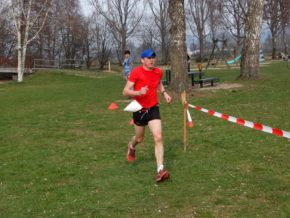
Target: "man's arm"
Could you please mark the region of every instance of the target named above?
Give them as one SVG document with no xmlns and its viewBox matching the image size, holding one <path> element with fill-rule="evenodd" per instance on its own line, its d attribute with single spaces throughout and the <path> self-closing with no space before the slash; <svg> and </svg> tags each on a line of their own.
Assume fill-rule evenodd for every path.
<svg viewBox="0 0 290 218">
<path fill-rule="evenodd" d="M 166 102 L 169 103 L 172 101 L 172 97 L 169 95 L 165 89 L 164 84 L 163 86 L 162 81 L 160 81 L 159 88 L 159 90 L 163 96 Z"/>
<path fill-rule="evenodd" d="M 136 91 L 133 89 L 134 85 L 134 83 L 128 80 L 123 90 L 123 94 L 124 96 L 133 97 L 142 95 L 146 94 L 146 93 L 148 89 L 148 87 L 146 86 L 141 88 L 140 90 Z"/>
</svg>

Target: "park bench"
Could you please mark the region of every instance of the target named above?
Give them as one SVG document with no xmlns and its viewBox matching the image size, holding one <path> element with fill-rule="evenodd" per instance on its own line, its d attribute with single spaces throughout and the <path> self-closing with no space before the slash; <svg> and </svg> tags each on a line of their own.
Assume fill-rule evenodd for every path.
<svg viewBox="0 0 290 218">
<path fill-rule="evenodd" d="M 219 80 L 219 78 L 217 77 L 205 77 L 205 74 L 204 73 L 200 71 L 196 71 L 196 72 L 191 71 L 186 73 L 190 76 L 191 76 L 191 82 L 193 87 L 195 84 L 199 84 L 201 89 L 202 87 L 203 89 L 204 84 L 209 83 L 210 83 L 212 87 L 216 81 L 217 83 Z"/>
<path fill-rule="evenodd" d="M 205 76 L 204 72 L 199 71 L 193 72 L 195 71 L 189 71 L 191 72 L 187 72 L 187 75 L 191 77 L 191 83 L 193 87 L 195 84 L 199 84 L 201 89 L 202 87 L 203 89 L 204 84 L 210 83 L 211 86 L 214 86 L 214 83 L 219 81 L 219 78 L 217 77 L 205 77 Z M 165 71 L 166 74 L 165 77 L 167 79 L 163 80 L 162 81 L 163 85 L 169 85 L 169 84 L 171 81 L 171 69 L 170 71 L 169 69 Z"/>
<path fill-rule="evenodd" d="M 217 77 L 210 77 L 206 78 L 203 78 L 198 81 L 200 85 L 200 88 L 203 88 L 203 85 L 206 83 L 210 83 L 212 87 L 213 85 L 214 87 L 214 83 L 219 81 L 219 78 Z"/>
</svg>

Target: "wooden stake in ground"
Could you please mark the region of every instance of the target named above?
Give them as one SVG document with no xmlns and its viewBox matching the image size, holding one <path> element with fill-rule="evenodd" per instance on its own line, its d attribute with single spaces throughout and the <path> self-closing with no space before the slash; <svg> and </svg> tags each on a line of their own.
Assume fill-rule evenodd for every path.
<svg viewBox="0 0 290 218">
<path fill-rule="evenodd" d="M 108 64 L 109 72 L 111 72 L 111 63 L 109 58 Z"/>
<path fill-rule="evenodd" d="M 183 91 L 181 95 L 181 99 L 183 107 L 184 113 L 184 135 L 183 139 L 184 143 L 184 151 L 186 151 L 187 137 L 187 122 L 186 124 L 187 111 L 186 104 L 187 106 L 186 97 L 186 91 Z"/>
</svg>

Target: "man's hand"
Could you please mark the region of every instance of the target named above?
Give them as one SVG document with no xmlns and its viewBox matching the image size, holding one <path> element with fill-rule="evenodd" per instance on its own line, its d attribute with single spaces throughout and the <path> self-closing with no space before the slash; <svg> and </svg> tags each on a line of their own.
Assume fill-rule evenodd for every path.
<svg viewBox="0 0 290 218">
<path fill-rule="evenodd" d="M 163 95 L 166 102 L 169 103 L 172 101 L 172 97 L 166 92 L 164 92 Z"/>
<path fill-rule="evenodd" d="M 146 94 L 148 90 L 148 86 L 146 86 L 142 87 L 139 91 L 138 96 L 143 95 L 145 95 Z"/>
</svg>

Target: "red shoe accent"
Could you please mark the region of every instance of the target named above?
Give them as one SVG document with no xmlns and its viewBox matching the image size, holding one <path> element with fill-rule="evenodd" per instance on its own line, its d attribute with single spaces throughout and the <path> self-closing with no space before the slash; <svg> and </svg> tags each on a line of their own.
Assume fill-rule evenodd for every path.
<svg viewBox="0 0 290 218">
<path fill-rule="evenodd" d="M 165 180 L 169 178 L 169 176 L 170 176 L 168 171 L 165 169 L 164 169 L 160 171 L 156 174 L 156 179 L 155 177 L 156 182 L 160 182 Z"/>
<path fill-rule="evenodd" d="M 127 157 L 127 161 L 129 162 L 133 162 L 135 159 L 135 152 L 136 150 L 130 147 L 132 146 L 128 145 Z"/>
</svg>

